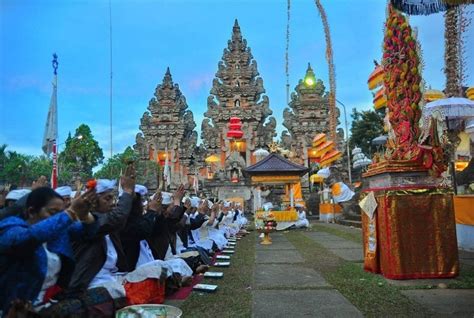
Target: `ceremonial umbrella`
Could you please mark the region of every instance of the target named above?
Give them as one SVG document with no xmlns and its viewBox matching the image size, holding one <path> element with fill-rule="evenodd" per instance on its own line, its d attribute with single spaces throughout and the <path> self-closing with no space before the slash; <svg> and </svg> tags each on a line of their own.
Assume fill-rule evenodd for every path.
<svg viewBox="0 0 474 318">
<path fill-rule="evenodd" d="M 451 97 L 437 100 L 426 104 L 422 111 L 423 116 L 426 117 L 432 116 L 436 113 L 441 114 L 440 118 L 457 119 L 466 119 L 470 117 L 474 117 L 474 102 L 466 98 L 458 97 Z"/>
<path fill-rule="evenodd" d="M 390 0 L 391 4 L 397 9 L 401 11 L 410 15 L 427 15 L 445 11 L 449 8 L 457 5 L 466 4 L 470 4 L 474 3 L 474 0 Z"/>
<path fill-rule="evenodd" d="M 388 137 L 387 135 L 383 135 L 375 138 L 371 140 L 372 145 L 377 146 L 385 145 L 388 139 Z"/>
</svg>

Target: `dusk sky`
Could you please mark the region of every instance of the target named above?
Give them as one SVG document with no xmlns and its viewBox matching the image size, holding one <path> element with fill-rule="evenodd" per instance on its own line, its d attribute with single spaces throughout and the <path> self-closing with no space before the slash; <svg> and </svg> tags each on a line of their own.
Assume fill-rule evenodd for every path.
<svg viewBox="0 0 474 318">
<path fill-rule="evenodd" d="M 231 35 L 234 19 L 238 19 L 242 33 L 251 48 L 272 109 L 278 123 L 278 137 L 283 129 L 282 116 L 285 106 L 285 68 L 286 0 L 187 0 L 112 0 L 113 75 L 113 151 L 117 153 L 134 144 L 141 117 L 145 111 L 157 85 L 161 83 L 167 66 L 169 65 L 174 82 L 178 83 L 194 116 L 199 132 L 213 78 L 219 61 Z M 109 2 L 101 0 L 1 0 L 0 8 L 0 144 L 8 144 L 8 149 L 36 155 L 41 153 L 42 138 L 52 90 L 51 83 L 53 76 L 51 62 L 53 51 L 59 55 L 58 84 L 59 142 L 64 142 L 68 132 L 73 132 L 82 123 L 88 124 L 107 157 L 109 153 Z M 386 0 L 323 0 L 331 28 L 337 85 L 337 99 L 346 104 L 349 118 L 352 108 L 365 109 L 372 107 L 372 94 L 367 87 L 367 79 L 373 68 L 373 60 L 381 57 Z M 292 91 L 300 78 L 304 76 L 307 64 L 311 63 L 317 77 L 322 79 L 328 89 L 324 34 L 321 21 L 313 0 L 292 0 L 290 42 L 290 82 Z M 410 18 L 410 24 L 418 29 L 425 65 L 423 76 L 428 85 L 441 90 L 444 86 L 444 35 L 443 14 Z M 474 30 L 472 24 L 467 33 L 467 73 L 474 73 Z M 472 75 L 465 84 L 473 86 Z"/>
</svg>

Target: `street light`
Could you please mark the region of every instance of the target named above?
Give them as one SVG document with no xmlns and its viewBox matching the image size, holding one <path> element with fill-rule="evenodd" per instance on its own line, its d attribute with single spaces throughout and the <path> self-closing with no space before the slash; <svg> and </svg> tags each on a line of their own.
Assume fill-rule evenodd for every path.
<svg viewBox="0 0 474 318">
<path fill-rule="evenodd" d="M 77 135 L 79 136 L 75 136 L 70 139 L 72 140 L 76 139 L 78 140 L 82 140 L 83 138 L 83 136 L 81 135 Z M 64 145 L 67 141 L 67 140 L 57 145 L 58 150 L 59 150 L 59 146 Z"/>
<path fill-rule="evenodd" d="M 343 107 L 344 113 L 345 126 L 346 136 L 346 147 L 348 162 L 348 168 L 349 180 L 349 184 L 352 186 L 351 164 L 350 150 L 349 145 L 349 140 L 348 136 L 349 136 L 347 119 L 346 108 L 344 104 L 338 100 L 336 98 L 337 103 L 338 103 Z"/>
</svg>

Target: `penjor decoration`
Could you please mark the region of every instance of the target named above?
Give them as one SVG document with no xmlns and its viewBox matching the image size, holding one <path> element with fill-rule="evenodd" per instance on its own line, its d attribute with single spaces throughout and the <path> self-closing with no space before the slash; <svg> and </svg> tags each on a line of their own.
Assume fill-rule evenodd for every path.
<svg viewBox="0 0 474 318">
<path fill-rule="evenodd" d="M 440 96 L 439 92 L 428 92 L 424 97 L 421 89 L 420 58 L 417 42 L 406 17 L 389 5 L 384 38 L 382 68 L 377 65 L 368 82 L 370 90 L 381 87 L 375 95 L 374 102 L 376 109 L 385 107 L 386 115 L 384 120 L 386 132 L 388 136 L 384 154 L 374 156 L 372 164 L 364 175 L 366 185 L 361 196 L 362 222 L 364 242 L 364 269 L 371 272 L 379 273 L 390 279 L 402 279 L 455 277 L 459 272 L 459 264 L 453 206 L 453 196 L 449 189 L 444 187 L 443 178 L 437 178 L 446 168 L 443 147 L 444 143 L 437 132 L 436 123 L 420 125 L 421 111 L 424 100 L 435 99 Z"/>
<path fill-rule="evenodd" d="M 438 176 L 446 170 L 441 146 L 434 136 L 434 131 L 423 135 L 419 125 L 422 112 L 420 105 L 425 101 L 437 97 L 437 92 L 429 92 L 424 96 L 421 89 L 420 58 L 418 51 L 418 45 L 412 29 L 405 16 L 390 6 L 389 7 L 383 46 L 384 50 L 381 66 L 375 61 L 376 66 L 368 80 L 369 89 L 378 89 L 374 96 L 374 109 L 386 108 L 385 128 L 389 137 L 387 142 L 385 155 L 374 158 L 374 163 L 369 170 L 368 175 L 379 172 L 389 166 L 394 171 L 403 170 L 408 167 L 413 170 L 430 170 L 434 175 Z"/>
</svg>

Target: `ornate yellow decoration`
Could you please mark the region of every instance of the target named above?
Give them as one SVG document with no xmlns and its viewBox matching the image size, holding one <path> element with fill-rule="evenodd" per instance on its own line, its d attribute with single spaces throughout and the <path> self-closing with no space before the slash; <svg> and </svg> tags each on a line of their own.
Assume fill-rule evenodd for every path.
<svg viewBox="0 0 474 318">
<path fill-rule="evenodd" d="M 251 179 L 253 183 L 296 183 L 300 181 L 300 177 L 298 176 L 281 176 L 283 175 L 277 176 L 268 176 L 263 175 L 265 176 L 252 176 Z"/>
<path fill-rule="evenodd" d="M 279 145 L 275 142 L 271 142 L 273 143 L 269 144 L 269 148 L 271 153 L 277 153 L 279 149 Z"/>
</svg>

